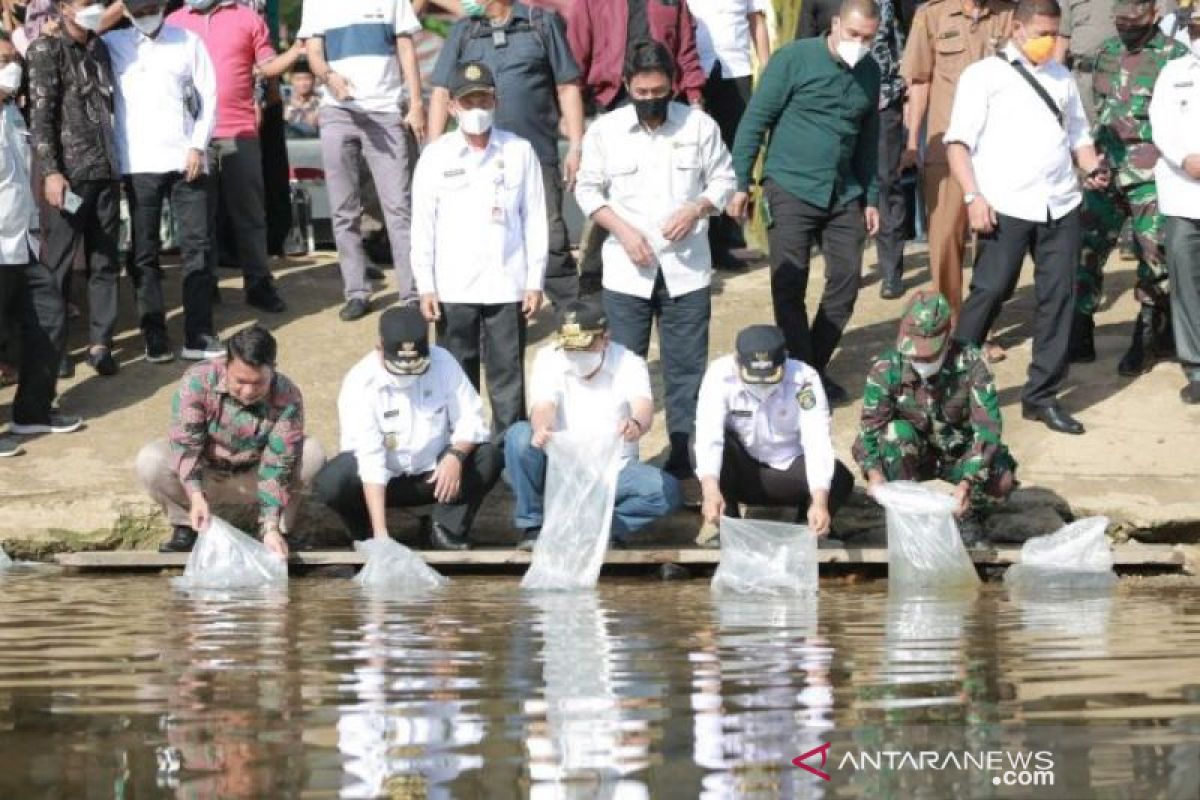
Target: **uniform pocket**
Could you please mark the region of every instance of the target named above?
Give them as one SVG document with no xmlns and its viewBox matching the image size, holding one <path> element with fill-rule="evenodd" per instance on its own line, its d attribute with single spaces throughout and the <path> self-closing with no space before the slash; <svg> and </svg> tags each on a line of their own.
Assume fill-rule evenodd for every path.
<svg viewBox="0 0 1200 800">
<path fill-rule="evenodd" d="M 606 171 L 606 177 L 609 184 L 611 197 L 627 197 L 635 193 L 637 187 L 638 169 L 637 163 L 632 160 L 621 160 L 608 163 Z"/>
</svg>

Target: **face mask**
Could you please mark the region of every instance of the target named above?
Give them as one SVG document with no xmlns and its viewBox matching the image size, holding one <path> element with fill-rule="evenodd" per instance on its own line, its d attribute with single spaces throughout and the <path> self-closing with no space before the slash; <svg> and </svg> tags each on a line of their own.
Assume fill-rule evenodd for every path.
<svg viewBox="0 0 1200 800">
<path fill-rule="evenodd" d="M 632 101 L 639 121 L 643 123 L 660 122 L 666 119 L 668 109 L 670 102 L 670 97 L 646 99 L 636 99 Z"/>
<path fill-rule="evenodd" d="M 488 3 L 475 0 L 464 0 L 461 4 L 464 13 L 469 17 L 480 17 L 485 15 Z"/>
<path fill-rule="evenodd" d="M 152 14 L 140 17 L 131 17 L 130 20 L 133 26 L 146 37 L 151 38 L 155 37 L 163 25 L 163 14 L 161 10 Z"/>
<path fill-rule="evenodd" d="M 869 48 L 866 44 L 856 41 L 842 41 L 837 46 L 836 50 L 839 57 L 846 63 L 848 67 L 852 68 L 864 57 L 869 53 Z"/>
<path fill-rule="evenodd" d="M 101 24 L 104 11 L 104 6 L 96 3 L 75 11 L 74 18 L 75 24 L 87 31 L 98 32 Z"/>
<path fill-rule="evenodd" d="M 1154 25 L 1140 25 L 1136 26 L 1117 26 L 1117 33 L 1126 49 L 1133 49 L 1144 43 L 1152 29 Z"/>
<path fill-rule="evenodd" d="M 14 19 L 20 24 L 24 24 L 26 20 L 27 7 L 24 3 L 20 5 L 14 5 L 12 8 L 12 14 Z"/>
<path fill-rule="evenodd" d="M 20 88 L 23 72 L 20 63 L 12 62 L 0 69 L 0 90 L 10 94 L 15 94 Z"/>
<path fill-rule="evenodd" d="M 780 384 L 743 384 L 745 388 L 751 395 L 755 397 L 761 402 L 766 401 L 769 397 L 775 393 Z"/>
<path fill-rule="evenodd" d="M 1050 60 L 1055 46 L 1055 37 L 1050 35 L 1028 39 L 1021 47 L 1022 51 L 1032 64 L 1040 66 Z"/>
<path fill-rule="evenodd" d="M 910 362 L 914 370 L 923 381 L 928 381 L 938 373 L 944 364 L 946 357 L 946 352 L 943 352 L 937 360 L 931 362 L 913 361 Z"/>
<path fill-rule="evenodd" d="M 458 118 L 459 127 L 466 133 L 472 135 L 480 135 L 490 130 L 494 120 L 494 111 L 490 109 L 474 108 L 459 111 Z"/>
<path fill-rule="evenodd" d="M 599 369 L 603 361 L 604 352 L 578 351 L 567 351 L 565 354 L 572 373 L 579 377 L 590 377 Z"/>
<path fill-rule="evenodd" d="M 419 378 L 419 375 L 392 375 L 391 378 L 395 386 L 402 390 L 406 390 L 416 384 Z"/>
</svg>

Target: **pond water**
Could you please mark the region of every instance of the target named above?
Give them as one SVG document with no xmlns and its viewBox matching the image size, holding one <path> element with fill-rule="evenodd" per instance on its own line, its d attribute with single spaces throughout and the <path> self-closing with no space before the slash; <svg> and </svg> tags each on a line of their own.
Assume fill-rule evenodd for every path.
<svg viewBox="0 0 1200 800">
<path fill-rule="evenodd" d="M 995 584 L 968 595 L 939 598 L 889 596 L 885 583 L 825 583 L 817 600 L 714 598 L 703 580 L 665 583 L 646 578 L 605 578 L 595 594 L 522 594 L 514 577 L 460 577 L 434 598 L 404 601 L 371 598 L 347 580 L 293 579 L 286 593 L 188 594 L 172 588 L 164 576 L 112 577 L 11 574 L 0 577 L 0 798 L 529 797 L 675 798 L 712 797 L 884 798 L 1001 797 L 1200 798 L 1200 590 L 1129 584 L 1100 595 L 1015 598 Z M 817 750 L 801 762 L 830 777 L 793 765 L 792 758 Z"/>
</svg>

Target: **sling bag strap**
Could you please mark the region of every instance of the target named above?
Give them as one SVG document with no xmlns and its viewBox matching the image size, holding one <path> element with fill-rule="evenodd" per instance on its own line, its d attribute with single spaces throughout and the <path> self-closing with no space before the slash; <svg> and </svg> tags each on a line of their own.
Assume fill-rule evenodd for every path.
<svg viewBox="0 0 1200 800">
<path fill-rule="evenodd" d="M 1008 62 L 1013 68 L 1030 86 L 1037 94 L 1054 117 L 1060 126 L 1065 127 L 1064 123 L 1063 114 L 1051 96 L 1043 86 L 1029 71 L 1020 60 L 1013 60 Z"/>
</svg>

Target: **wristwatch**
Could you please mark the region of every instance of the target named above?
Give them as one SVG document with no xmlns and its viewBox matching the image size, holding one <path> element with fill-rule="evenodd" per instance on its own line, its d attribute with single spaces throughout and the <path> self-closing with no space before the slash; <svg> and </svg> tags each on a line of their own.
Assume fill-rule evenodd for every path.
<svg viewBox="0 0 1200 800">
<path fill-rule="evenodd" d="M 461 464 L 464 464 L 467 458 L 467 454 L 453 447 L 446 448 L 445 454 L 454 456 Z"/>
<path fill-rule="evenodd" d="M 964 194 L 964 201 L 965 205 L 969 206 L 980 196 L 978 192 L 969 192 Z"/>
</svg>

